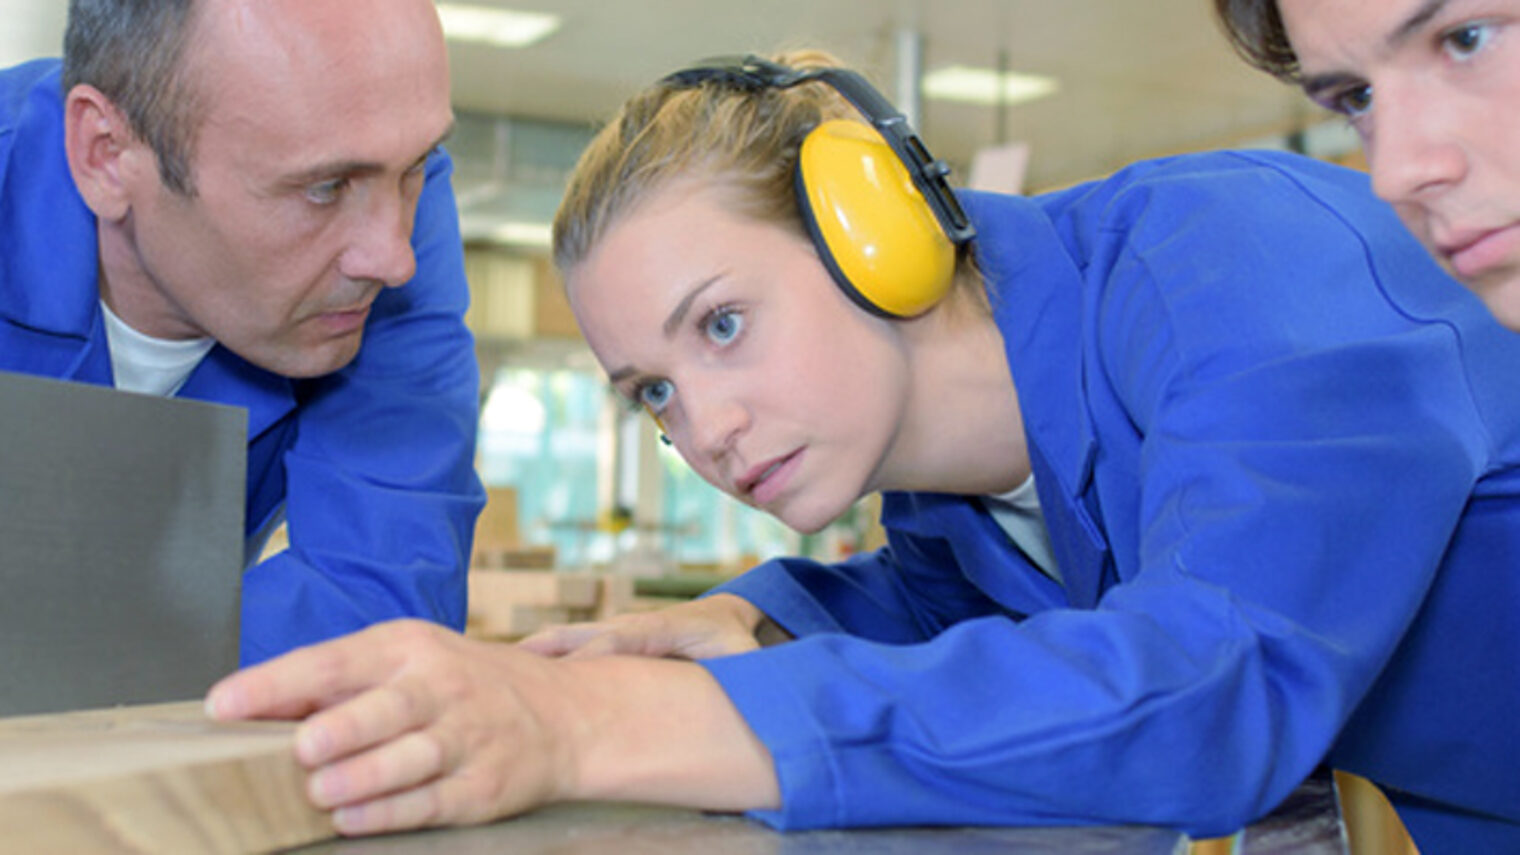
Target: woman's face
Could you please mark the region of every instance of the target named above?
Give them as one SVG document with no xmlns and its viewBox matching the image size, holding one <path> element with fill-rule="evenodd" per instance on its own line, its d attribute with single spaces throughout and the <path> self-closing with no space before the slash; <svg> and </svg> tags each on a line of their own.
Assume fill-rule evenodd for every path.
<svg viewBox="0 0 1520 855">
<path fill-rule="evenodd" d="M 1319 103 L 1347 116 L 1362 137 L 1376 193 L 1394 205 L 1405 224 L 1445 268 L 1477 294 L 1504 324 L 1520 330 L 1520 108 L 1520 0 L 1278 0 L 1278 7 L 1301 68 L 1305 91 Z"/>
<path fill-rule="evenodd" d="M 734 214 L 722 190 L 683 182 L 657 192 L 613 224 L 588 256 L 566 274 L 569 299 L 585 337 L 620 395 L 654 413 L 679 453 L 705 480 L 748 504 L 766 510 L 800 532 L 816 532 L 877 486 L 878 473 L 892 450 L 909 392 L 905 351 L 893 325 L 857 309 L 833 283 L 809 241 L 787 229 Z"/>
</svg>

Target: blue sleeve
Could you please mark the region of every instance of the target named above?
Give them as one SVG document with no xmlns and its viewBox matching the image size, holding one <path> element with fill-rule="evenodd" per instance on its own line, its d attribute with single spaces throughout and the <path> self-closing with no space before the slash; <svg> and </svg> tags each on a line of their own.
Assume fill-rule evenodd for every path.
<svg viewBox="0 0 1520 855">
<path fill-rule="evenodd" d="M 1129 430 L 1138 449 L 1131 474 L 1100 453 L 1097 478 L 1137 490 L 1138 554 L 1119 557 L 1125 574 L 1093 610 L 1051 609 L 1019 622 L 995 615 L 964 621 L 921 644 L 893 644 L 841 635 L 818 635 L 764 650 L 704 662 L 774 756 L 784 806 L 758 818 L 788 828 L 901 824 L 1153 824 L 1205 835 L 1230 833 L 1274 807 L 1322 758 L 1414 620 L 1481 468 L 1487 440 L 1466 384 L 1459 336 L 1448 325 L 1411 323 L 1387 305 L 1359 234 L 1291 192 L 1281 205 L 1229 185 L 1143 233 L 1132 223 L 1110 236 L 1118 248 L 1095 275 L 1107 300 L 1091 303 L 1088 378 L 1095 397 L 1106 387 L 1128 410 L 1100 427 L 1116 451 Z M 1332 314 L 1321 323 L 1369 327 L 1347 335 L 1305 333 L 1292 306 L 1270 307 L 1272 297 L 1289 295 Z M 1257 292 L 1238 304 L 1220 294 Z"/>
<path fill-rule="evenodd" d="M 392 618 L 419 617 L 461 630 L 464 624 L 466 580 L 475 520 L 485 500 L 474 466 L 480 382 L 472 337 L 463 320 L 469 300 L 456 210 L 449 182 L 451 162 L 442 152 L 430 160 L 411 238 L 418 262 L 415 277 L 402 288 L 386 290 L 375 303 L 359 355 L 349 366 L 330 376 L 298 385 L 297 437 L 284 458 L 287 482 L 286 514 L 290 547 L 244 574 L 242 656 L 245 665 Z"/>
<path fill-rule="evenodd" d="M 925 556 L 937 545 L 892 532 L 891 545 L 832 564 L 797 558 L 773 559 L 714 589 L 711 593 L 727 592 L 746 599 L 795 637 L 837 632 L 888 643 L 912 643 L 926 640 L 961 620 L 991 614 L 1007 614 L 1004 608 L 955 571 L 947 553 Z"/>
</svg>

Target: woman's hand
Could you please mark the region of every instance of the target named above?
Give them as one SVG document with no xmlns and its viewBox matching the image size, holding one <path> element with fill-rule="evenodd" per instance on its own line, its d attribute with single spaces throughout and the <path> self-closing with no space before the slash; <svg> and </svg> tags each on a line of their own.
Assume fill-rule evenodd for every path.
<svg viewBox="0 0 1520 855">
<path fill-rule="evenodd" d="M 729 594 L 717 594 L 650 612 L 620 615 L 600 622 L 569 624 L 547 628 L 522 640 L 518 646 L 540 655 L 569 658 L 621 654 L 651 657 L 669 657 L 696 660 L 744 652 L 762 646 L 757 636 L 763 627 L 775 627 L 757 608 L 742 598 Z"/>
<path fill-rule="evenodd" d="M 707 671 L 689 662 L 609 656 L 572 661 L 533 655 L 514 646 L 471 640 L 429 623 L 407 620 L 378 625 L 346 637 L 299 650 L 223 679 L 207 695 L 207 710 L 214 719 L 306 719 L 295 732 L 295 756 L 308 771 L 308 797 L 317 807 L 331 811 L 338 832 L 352 835 L 484 822 L 567 799 L 636 800 L 718 810 L 773 808 L 780 798 L 770 757 Z"/>
</svg>

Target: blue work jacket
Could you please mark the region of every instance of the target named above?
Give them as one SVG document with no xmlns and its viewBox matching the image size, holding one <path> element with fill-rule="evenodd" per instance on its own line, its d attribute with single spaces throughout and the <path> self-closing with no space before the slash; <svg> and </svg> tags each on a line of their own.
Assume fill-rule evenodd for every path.
<svg viewBox="0 0 1520 855">
<path fill-rule="evenodd" d="M 262 370 L 218 345 L 193 372 L 177 395 L 246 408 L 248 415 L 246 514 L 247 561 L 254 562 L 265 536 L 285 516 L 291 548 L 251 567 L 243 576 L 241 638 L 245 665 L 388 618 L 415 616 L 462 628 L 465 617 L 465 577 L 475 521 L 485 498 L 473 466 L 480 384 L 472 337 L 463 323 L 468 297 L 447 155 L 440 153 L 429 159 L 412 238 L 418 272 L 407 285 L 383 292 L 373 304 L 360 354 L 348 367 L 319 379 L 293 380 Z M 64 151 L 60 75 L 57 61 L 37 61 L 0 72 L 0 369 L 107 386 L 114 382 L 100 304 L 96 220 L 72 182 Z"/>
<path fill-rule="evenodd" d="M 897 824 L 1156 824 L 1204 835 L 1227 834 L 1266 813 L 1322 762 L 1364 775 L 1387 787 L 1424 853 L 1520 851 L 1520 400 L 1520 341 L 1434 265 L 1357 173 L 1281 154 L 1217 153 L 1139 164 L 1103 181 L 1032 199 L 966 194 L 1021 410 L 1035 478 L 1064 585 L 1036 570 L 973 496 L 892 492 L 883 497 L 888 546 L 837 565 L 794 559 L 771 560 L 722 588 L 752 601 L 799 640 L 705 663 L 774 757 L 784 806 L 758 816 L 784 828 Z"/>
</svg>

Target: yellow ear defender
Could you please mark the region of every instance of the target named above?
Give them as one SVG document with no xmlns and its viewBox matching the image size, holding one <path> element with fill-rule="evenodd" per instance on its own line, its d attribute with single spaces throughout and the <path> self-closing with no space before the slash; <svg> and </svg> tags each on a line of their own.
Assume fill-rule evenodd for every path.
<svg viewBox="0 0 1520 855">
<path fill-rule="evenodd" d="M 826 267 L 847 295 L 866 310 L 888 318 L 910 318 L 925 313 L 944 297 L 953 285 L 957 245 L 971 241 L 975 231 L 947 183 L 948 167 L 930 154 L 899 112 L 858 73 L 843 68 L 791 69 L 754 56 L 712 60 L 665 77 L 666 85 L 692 88 L 710 80 L 747 91 L 789 87 L 816 80 L 831 86 L 861 112 L 866 122 L 838 119 L 821 122 L 802 142 L 795 174 L 796 193 L 802 218 Z"/>
<path fill-rule="evenodd" d="M 796 184 L 803 217 L 827 267 L 852 298 L 888 316 L 906 318 L 921 315 L 943 298 L 953 283 L 956 251 L 898 157 L 877 132 L 863 123 L 839 119 L 823 122 L 805 138 L 800 153 Z"/>
</svg>

